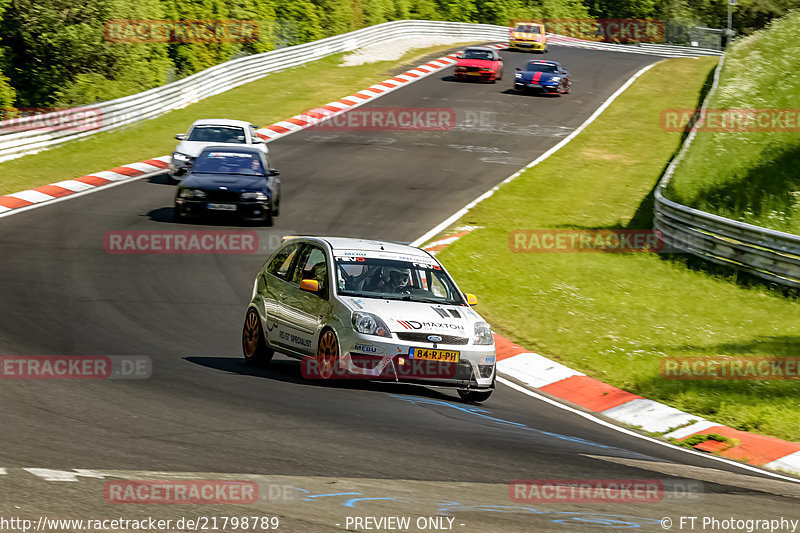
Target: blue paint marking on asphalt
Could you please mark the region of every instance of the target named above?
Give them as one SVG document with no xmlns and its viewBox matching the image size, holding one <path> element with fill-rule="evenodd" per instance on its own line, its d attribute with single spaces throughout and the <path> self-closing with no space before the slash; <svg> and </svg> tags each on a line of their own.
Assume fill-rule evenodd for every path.
<svg viewBox="0 0 800 533">
<path fill-rule="evenodd" d="M 312 499 L 324 497 L 340 496 L 355 495 L 359 495 L 364 494 L 359 492 L 347 492 L 343 493 L 331 493 L 325 494 L 311 495 L 303 499 L 306 501 L 311 501 Z"/>
<path fill-rule="evenodd" d="M 624 515 L 562 511 L 555 511 L 541 510 L 530 507 L 495 505 L 476 505 L 470 506 L 461 504 L 457 502 L 444 502 L 438 510 L 445 513 L 451 513 L 455 511 L 477 511 L 503 513 L 519 513 L 539 515 L 552 515 L 547 517 L 552 522 L 562 525 L 600 527 L 611 527 L 619 529 L 637 529 L 645 526 L 662 524 L 660 520 Z"/>
<path fill-rule="evenodd" d="M 451 408 L 488 420 L 504 425 L 533 432 L 558 439 L 599 448 L 619 451 L 643 457 L 647 456 L 630 451 L 598 443 L 577 437 L 559 434 L 532 428 L 524 424 L 510 421 L 490 416 L 487 413 L 491 412 L 486 409 L 470 406 L 455 404 L 445 401 L 401 395 L 388 395 L 391 397 L 412 403 L 423 405 L 437 405 Z"/>
<path fill-rule="evenodd" d="M 354 498 L 347 501 L 343 504 L 346 507 L 350 507 L 350 508 L 354 507 L 355 503 L 359 501 L 374 500 L 390 500 L 401 501 L 397 499 L 392 497 L 370 497 L 368 498 Z"/>
</svg>

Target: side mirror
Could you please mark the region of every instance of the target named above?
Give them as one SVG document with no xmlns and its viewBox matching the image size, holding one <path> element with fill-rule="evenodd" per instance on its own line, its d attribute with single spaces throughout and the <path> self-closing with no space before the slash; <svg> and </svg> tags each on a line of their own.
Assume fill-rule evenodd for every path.
<svg viewBox="0 0 800 533">
<path fill-rule="evenodd" d="M 178 133 L 180 134 L 175 134 L 175 139 L 180 140 L 187 140 L 185 139 L 189 136 L 187 134 L 183 133 Z"/>
<path fill-rule="evenodd" d="M 302 290 L 314 293 L 319 293 L 319 283 L 317 280 L 307 279 L 303 279 L 300 283 L 299 288 Z"/>
<path fill-rule="evenodd" d="M 276 169 L 269 169 L 267 174 L 270 176 L 276 176 L 280 175 L 280 171 Z"/>
<path fill-rule="evenodd" d="M 467 303 L 471 306 L 475 306 L 478 302 L 478 301 L 477 297 L 473 294 L 466 293 L 468 294 L 465 294 L 467 301 Z"/>
<path fill-rule="evenodd" d="M 254 137 L 251 142 L 251 144 L 264 144 L 265 142 L 265 140 L 260 137 Z"/>
<path fill-rule="evenodd" d="M 519 67 L 516 67 L 515 70 L 517 71 L 521 71 L 523 70 Z"/>
</svg>

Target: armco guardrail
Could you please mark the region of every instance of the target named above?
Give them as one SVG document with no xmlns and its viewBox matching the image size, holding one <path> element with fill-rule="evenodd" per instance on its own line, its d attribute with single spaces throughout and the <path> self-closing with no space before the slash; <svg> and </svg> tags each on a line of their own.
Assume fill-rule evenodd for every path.
<svg viewBox="0 0 800 533">
<path fill-rule="evenodd" d="M 657 55 L 668 57 L 722 56 L 723 52 L 717 50 L 694 47 L 647 43 L 629 44 L 609 43 L 598 41 L 590 41 L 564 36 L 552 34 L 547 34 L 551 43 L 560 45 L 607 51 L 616 51 L 630 53 Z"/>
<path fill-rule="evenodd" d="M 748 272 L 758 277 L 790 287 L 800 288 L 800 236 L 756 226 L 705 212 L 682 205 L 666 198 L 663 193 L 679 164 L 695 137 L 700 124 L 696 123 L 687 137 L 679 153 L 669 166 L 655 192 L 654 228 L 662 233 L 665 244 L 675 249 L 687 252 L 712 262 L 731 266 Z M 702 109 L 706 108 L 717 88 L 724 61 L 724 56 L 717 67 L 711 89 L 703 102 Z"/>
<path fill-rule="evenodd" d="M 0 122 L 0 162 L 47 149 L 63 143 L 151 118 L 264 77 L 269 73 L 317 60 L 333 54 L 351 51 L 364 46 L 403 37 L 432 36 L 452 37 L 454 41 L 474 40 L 507 41 L 509 28 L 502 26 L 436 21 L 394 21 L 366 28 L 345 34 L 282 49 L 236 59 L 213 67 L 173 83 L 130 96 L 101 103 L 85 108 L 97 117 L 98 127 L 80 132 L 70 126 L 55 126 L 45 131 L 38 128 L 20 132 L 18 127 L 3 128 L 6 122 Z M 673 46 L 642 46 L 599 43 L 571 38 L 553 36 L 555 44 L 605 50 L 611 50 L 678 57 L 706 55 L 702 49 Z M 58 122 L 57 112 L 36 118 L 42 122 Z"/>
<path fill-rule="evenodd" d="M 469 40 L 506 40 L 508 35 L 507 27 L 490 25 L 432 21 L 395 21 L 316 41 L 237 59 L 215 66 L 173 83 L 130 96 L 94 105 L 90 109 L 99 116 L 101 127 L 86 131 L 76 131 L 69 126 L 55 126 L 50 131 L 32 130 L 3 132 L 3 123 L 0 121 L 0 162 L 53 147 L 59 144 L 155 117 L 169 111 L 181 108 L 210 96 L 221 93 L 263 77 L 270 73 L 317 60 L 333 54 L 351 51 L 364 46 L 403 37 L 432 36 L 452 37 L 454 42 Z M 37 117 L 43 122 L 59 120 L 55 113 Z"/>
</svg>

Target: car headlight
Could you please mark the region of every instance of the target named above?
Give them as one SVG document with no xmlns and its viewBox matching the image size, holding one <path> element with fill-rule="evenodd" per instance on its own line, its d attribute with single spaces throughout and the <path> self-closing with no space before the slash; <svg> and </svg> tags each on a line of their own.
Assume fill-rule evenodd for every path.
<svg viewBox="0 0 800 533">
<path fill-rule="evenodd" d="M 473 344 L 478 345 L 490 345 L 494 343 L 494 339 L 492 334 L 490 325 L 485 322 L 476 322 L 474 326 L 475 336 Z"/>
<path fill-rule="evenodd" d="M 559 77 L 551 77 L 549 81 L 552 82 L 559 82 L 561 78 Z"/>
<path fill-rule="evenodd" d="M 180 198 L 197 199 L 203 199 L 207 197 L 207 192 L 197 189 L 186 188 L 181 190 L 179 194 Z"/>
<path fill-rule="evenodd" d="M 523 77 L 522 73 L 515 73 L 515 78 L 520 79 L 524 78 Z"/>
<path fill-rule="evenodd" d="M 251 191 L 242 192 L 240 197 L 244 200 L 269 200 L 269 196 L 263 192 Z"/>
<path fill-rule="evenodd" d="M 370 313 L 355 311 L 352 316 L 352 322 L 354 330 L 363 334 L 380 336 L 385 337 L 391 337 L 388 327 L 385 324 L 379 317 Z"/>
<path fill-rule="evenodd" d="M 172 159 L 175 160 L 183 162 L 187 162 L 191 160 L 192 158 L 188 155 L 177 152 L 172 153 Z"/>
</svg>

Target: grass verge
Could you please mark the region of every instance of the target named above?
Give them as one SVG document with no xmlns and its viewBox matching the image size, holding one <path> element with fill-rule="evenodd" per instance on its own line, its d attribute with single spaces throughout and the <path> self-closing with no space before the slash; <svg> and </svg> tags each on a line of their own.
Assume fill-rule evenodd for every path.
<svg viewBox="0 0 800 533">
<path fill-rule="evenodd" d="M 227 118 L 242 119 L 263 126 L 288 118 L 305 110 L 334 101 L 395 75 L 395 70 L 402 65 L 413 65 L 430 55 L 444 55 L 446 51 L 465 43 L 411 50 L 398 60 L 370 63 L 357 66 L 340 66 L 341 54 L 272 74 L 264 78 L 153 119 L 110 132 L 99 133 L 86 139 L 66 144 L 51 150 L 0 163 L 0 195 L 11 193 L 171 153 L 177 142 L 174 138 L 175 133 L 185 132 L 193 121 L 199 118 Z"/>
<path fill-rule="evenodd" d="M 664 167 L 680 146 L 681 134 L 662 131 L 658 118 L 662 107 L 695 107 L 702 87 L 707 84 L 716 58 L 667 60 L 647 72 L 613 103 L 594 123 L 560 151 L 507 184 L 464 216 L 457 224 L 483 226 L 446 248 L 440 256 L 464 290 L 480 295 L 479 309 L 496 331 L 526 347 L 611 384 L 735 428 L 800 441 L 800 381 L 673 381 L 660 378 L 660 360 L 666 356 L 800 356 L 800 326 L 797 303 L 759 288 L 743 288 L 722 278 L 687 269 L 682 261 L 653 254 L 573 253 L 513 253 L 509 246 L 509 233 L 518 229 L 553 228 L 649 228 L 652 217 L 652 191 Z"/>
<path fill-rule="evenodd" d="M 769 117 L 752 131 L 713 132 L 701 130 L 679 166 L 667 191 L 668 197 L 684 204 L 727 217 L 800 235 L 800 174 L 796 171 L 800 163 L 800 141 L 798 103 L 800 99 L 800 77 L 786 74 L 800 70 L 800 11 L 776 21 L 768 28 L 735 42 L 727 53 L 719 87 L 709 103 L 710 109 L 793 109 L 792 122 L 795 131 L 769 131 L 789 123 L 784 121 L 775 122 Z"/>
</svg>

